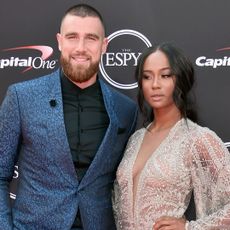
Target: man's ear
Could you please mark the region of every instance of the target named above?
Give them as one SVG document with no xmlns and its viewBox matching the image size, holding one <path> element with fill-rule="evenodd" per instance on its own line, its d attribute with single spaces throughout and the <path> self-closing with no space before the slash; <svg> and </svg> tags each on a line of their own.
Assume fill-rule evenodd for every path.
<svg viewBox="0 0 230 230">
<path fill-rule="evenodd" d="M 108 45 L 108 39 L 106 38 L 104 38 L 103 43 L 102 50 L 102 54 L 106 53 L 106 52 Z"/>
<path fill-rule="evenodd" d="M 60 52 L 61 50 L 61 35 L 62 34 L 58 33 L 57 32 L 56 37 L 58 44 L 58 48 Z"/>
</svg>

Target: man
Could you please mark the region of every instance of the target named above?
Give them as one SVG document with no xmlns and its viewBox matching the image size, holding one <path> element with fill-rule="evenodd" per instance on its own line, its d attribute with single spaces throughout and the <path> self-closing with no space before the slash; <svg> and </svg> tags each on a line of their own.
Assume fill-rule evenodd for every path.
<svg viewBox="0 0 230 230">
<path fill-rule="evenodd" d="M 101 55 L 106 51 L 107 43 L 103 21 L 98 11 L 90 6 L 82 4 L 71 7 L 65 14 L 61 23 L 60 31 L 57 35 L 58 45 L 61 52 L 61 68 L 52 74 L 40 78 L 10 86 L 0 110 L 0 229 L 41 230 L 66 230 L 71 229 L 102 230 L 115 229 L 111 200 L 111 192 L 116 170 L 128 139 L 134 130 L 137 116 L 137 109 L 134 102 L 111 88 L 98 78 L 97 74 Z M 8 187 L 13 175 L 14 166 L 19 158 L 19 165 L 20 179 L 18 184 L 17 197 L 12 208 L 10 207 Z"/>
</svg>

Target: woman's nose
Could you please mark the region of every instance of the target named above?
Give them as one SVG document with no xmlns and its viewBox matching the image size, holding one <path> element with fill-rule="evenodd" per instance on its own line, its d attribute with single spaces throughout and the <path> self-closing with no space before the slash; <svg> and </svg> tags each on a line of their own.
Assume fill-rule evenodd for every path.
<svg viewBox="0 0 230 230">
<path fill-rule="evenodd" d="M 152 87 L 154 88 L 158 88 L 160 85 L 160 79 L 158 77 L 154 77 L 152 80 Z"/>
</svg>

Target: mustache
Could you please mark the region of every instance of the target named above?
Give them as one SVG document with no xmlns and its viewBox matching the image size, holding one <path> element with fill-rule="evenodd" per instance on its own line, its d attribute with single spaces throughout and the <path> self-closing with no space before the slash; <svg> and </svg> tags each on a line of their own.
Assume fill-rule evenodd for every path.
<svg viewBox="0 0 230 230">
<path fill-rule="evenodd" d="M 86 51 L 77 51 L 71 56 L 84 56 L 88 58 L 90 58 L 90 57 L 89 53 L 88 55 Z"/>
</svg>

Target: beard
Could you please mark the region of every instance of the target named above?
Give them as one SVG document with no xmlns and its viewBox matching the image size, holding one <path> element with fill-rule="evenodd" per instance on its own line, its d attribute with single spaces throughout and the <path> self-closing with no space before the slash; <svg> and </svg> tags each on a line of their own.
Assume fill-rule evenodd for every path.
<svg viewBox="0 0 230 230">
<path fill-rule="evenodd" d="M 78 64 L 80 65 L 73 66 L 69 60 L 61 55 L 60 60 L 61 65 L 63 69 L 64 74 L 72 81 L 74 82 L 81 83 L 85 82 L 91 79 L 99 70 L 99 60 L 95 62 L 91 62 L 89 66 L 87 68 L 82 65 Z"/>
</svg>

